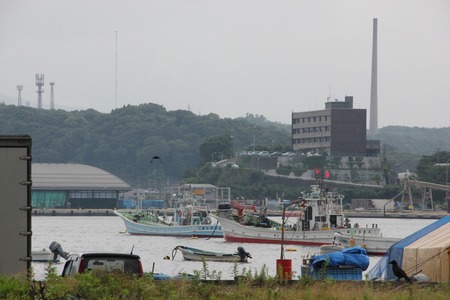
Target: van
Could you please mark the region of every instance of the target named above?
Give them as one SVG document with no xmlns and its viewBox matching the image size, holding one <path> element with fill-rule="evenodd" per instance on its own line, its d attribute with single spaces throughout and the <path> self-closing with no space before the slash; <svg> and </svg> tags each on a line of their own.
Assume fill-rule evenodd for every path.
<svg viewBox="0 0 450 300">
<path fill-rule="evenodd" d="M 118 253 L 86 253 L 84 254 L 71 254 L 64 266 L 62 273 L 62 277 L 74 276 L 75 274 L 82 273 L 89 271 L 114 272 L 119 272 L 131 276 L 135 275 L 136 276 L 142 277 L 144 274 L 140 257 L 138 255 Z"/>
</svg>

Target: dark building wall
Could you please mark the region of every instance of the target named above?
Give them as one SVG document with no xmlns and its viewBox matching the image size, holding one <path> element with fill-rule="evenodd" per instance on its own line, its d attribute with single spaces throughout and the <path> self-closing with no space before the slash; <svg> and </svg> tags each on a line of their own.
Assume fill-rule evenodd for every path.
<svg viewBox="0 0 450 300">
<path fill-rule="evenodd" d="M 366 150 L 366 109 L 332 109 L 331 116 L 331 155 L 358 155 L 365 156 Z"/>
<path fill-rule="evenodd" d="M 326 110 L 292 113 L 292 146 L 294 151 L 317 153 L 321 154 L 326 153 L 333 156 L 377 156 L 379 152 L 379 141 L 366 142 L 367 127 L 366 120 L 366 109 L 353 109 L 353 96 L 346 96 L 344 102 L 338 101 L 330 101 L 325 104 Z"/>
<path fill-rule="evenodd" d="M 325 103 L 325 109 L 338 109 L 336 108 L 343 109 L 352 109 L 353 107 L 353 97 L 351 96 L 345 96 L 345 101 L 330 101 Z"/>
</svg>

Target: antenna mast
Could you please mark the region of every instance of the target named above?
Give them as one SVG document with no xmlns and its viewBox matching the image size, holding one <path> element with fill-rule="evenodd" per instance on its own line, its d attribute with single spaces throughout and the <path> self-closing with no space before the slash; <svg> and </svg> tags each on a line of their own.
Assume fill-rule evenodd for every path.
<svg viewBox="0 0 450 300">
<path fill-rule="evenodd" d="M 117 43 L 117 37 L 118 31 L 115 31 L 115 108 L 117 108 L 117 72 L 118 60 Z"/>
<path fill-rule="evenodd" d="M 37 107 L 38 109 L 42 109 L 42 93 L 44 92 L 43 88 L 44 82 L 44 74 L 36 74 L 36 85 L 38 88 L 37 92 L 38 94 L 38 100 Z"/>
<path fill-rule="evenodd" d="M 50 109 L 53 110 L 54 108 L 54 86 L 55 82 L 49 82 L 50 86 L 51 86 L 50 101 Z"/>
<path fill-rule="evenodd" d="M 22 106 L 22 101 L 21 92 L 23 89 L 23 85 L 17 85 L 18 95 L 18 106 Z"/>
</svg>

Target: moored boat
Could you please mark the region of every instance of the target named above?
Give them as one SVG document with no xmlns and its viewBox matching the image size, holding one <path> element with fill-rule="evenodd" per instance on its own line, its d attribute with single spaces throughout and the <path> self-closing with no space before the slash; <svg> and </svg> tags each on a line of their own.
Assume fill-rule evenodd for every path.
<svg viewBox="0 0 450 300">
<path fill-rule="evenodd" d="M 35 262 L 59 262 L 58 255 L 56 255 L 53 253 L 44 248 L 41 250 L 36 250 L 32 251 L 32 261 Z"/>
<path fill-rule="evenodd" d="M 174 258 L 178 250 L 182 253 L 184 260 L 201 261 L 229 262 L 248 262 L 248 258 L 252 258 L 250 253 L 246 252 L 243 247 L 239 246 L 236 253 L 226 253 L 207 251 L 190 247 L 182 246 L 178 246 L 173 249 L 172 254 L 172 259 Z"/>
<path fill-rule="evenodd" d="M 51 262 L 56 263 L 60 261 L 59 258 L 60 257 L 67 259 L 69 254 L 63 250 L 60 244 L 54 241 L 48 247 L 50 251 L 48 251 L 45 247 L 41 250 L 32 251 L 32 261 L 35 262 Z"/>
<path fill-rule="evenodd" d="M 171 236 L 190 237 L 223 237 L 222 227 L 217 222 L 213 223 L 210 217 L 208 208 L 200 205 L 200 201 L 188 193 L 184 193 L 181 198 L 177 200 L 178 206 L 171 215 L 166 214 L 160 215 L 156 212 L 151 210 L 117 210 L 113 212 L 123 220 L 127 233 L 137 235 Z"/>
<path fill-rule="evenodd" d="M 222 226 L 225 241 L 232 242 L 263 243 L 293 245 L 319 246 L 331 243 L 335 238 L 335 234 L 340 233 L 344 235 L 351 227 L 348 219 L 344 217 L 342 206 L 342 195 L 324 190 L 317 185 L 313 185 L 309 191 L 303 193 L 299 200 L 288 205 L 298 205 L 294 222 L 273 222 L 264 212 L 257 214 L 249 212 L 245 214 L 240 210 L 236 216 L 231 210 L 219 209 L 217 218 Z M 376 255 L 385 253 L 390 246 L 398 240 L 382 237 L 381 230 L 377 228 L 362 228 L 352 231 L 354 241 L 364 240 L 368 254 Z M 292 211 L 286 211 L 286 204 L 283 210 L 283 219 Z M 352 245 L 341 243 L 347 248 Z M 340 243 L 337 237 L 335 242 Z"/>
<path fill-rule="evenodd" d="M 360 246 L 366 249 L 369 254 L 374 255 L 384 255 L 391 246 L 400 240 L 400 238 L 383 237 L 380 231 L 377 235 L 370 235 L 366 236 L 358 234 L 354 234 L 352 230 L 345 230 L 335 233 L 336 241 L 339 244 L 347 248 L 355 246 Z"/>
<path fill-rule="evenodd" d="M 327 244 L 320 246 L 320 254 L 326 254 L 334 252 L 338 252 L 344 250 L 345 248 L 344 246 L 336 244 Z"/>
</svg>

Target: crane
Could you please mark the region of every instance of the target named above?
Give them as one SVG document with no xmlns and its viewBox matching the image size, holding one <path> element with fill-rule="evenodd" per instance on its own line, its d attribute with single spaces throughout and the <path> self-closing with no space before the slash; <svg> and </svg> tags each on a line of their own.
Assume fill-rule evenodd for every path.
<svg viewBox="0 0 450 300">
<path fill-rule="evenodd" d="M 450 186 L 448 185 L 439 184 L 421 181 L 416 180 L 411 176 L 406 176 L 401 182 L 403 185 L 402 203 L 403 205 L 406 199 L 408 202 L 408 206 L 413 210 L 413 204 L 412 199 L 411 188 L 413 187 L 422 189 L 422 211 L 426 206 L 426 204 L 430 203 L 431 209 L 434 210 L 434 207 L 432 195 L 432 189 L 435 189 L 450 192 Z"/>
</svg>

